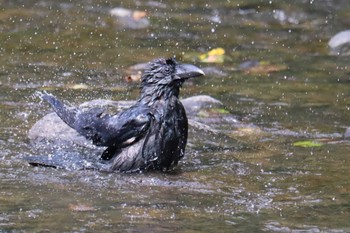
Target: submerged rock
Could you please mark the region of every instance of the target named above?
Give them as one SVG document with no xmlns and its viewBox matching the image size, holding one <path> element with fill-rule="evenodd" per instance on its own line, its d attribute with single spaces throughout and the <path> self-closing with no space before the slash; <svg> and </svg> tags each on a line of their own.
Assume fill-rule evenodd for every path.
<svg viewBox="0 0 350 233">
<path fill-rule="evenodd" d="M 118 7 L 110 10 L 111 17 L 112 16 L 113 16 L 117 24 L 124 28 L 135 29 L 141 29 L 146 28 L 150 25 L 150 21 L 149 20 L 146 16 L 148 14 L 144 11 L 132 10 Z"/>
<path fill-rule="evenodd" d="M 328 43 L 329 46 L 332 54 L 339 55 L 349 55 L 350 53 L 350 30 L 345 30 L 338 33 L 331 38 Z"/>
<path fill-rule="evenodd" d="M 350 137 L 350 127 L 348 127 L 345 131 L 343 136 L 345 139 L 349 139 Z"/>
</svg>

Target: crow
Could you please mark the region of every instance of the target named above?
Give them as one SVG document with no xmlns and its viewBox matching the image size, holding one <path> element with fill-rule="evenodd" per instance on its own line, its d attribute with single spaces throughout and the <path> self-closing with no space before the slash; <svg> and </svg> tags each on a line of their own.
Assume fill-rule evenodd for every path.
<svg viewBox="0 0 350 233">
<path fill-rule="evenodd" d="M 106 114 L 102 109 L 94 108 L 88 110 L 84 110 L 74 107 L 69 107 L 63 103 L 51 94 L 44 92 L 39 93 L 40 98 L 48 102 L 60 118 L 68 125 L 86 138 L 92 141 L 95 146 L 107 147 L 100 157 L 101 164 L 97 168 L 102 171 L 113 172 L 133 172 L 151 170 L 157 170 L 166 171 L 176 166 L 179 160 L 184 157 L 188 133 L 188 122 L 185 110 L 179 99 L 179 91 L 184 81 L 190 78 L 204 75 L 204 72 L 199 68 L 193 65 L 179 63 L 173 58 L 168 59 L 160 58 L 149 63 L 141 78 L 140 96 L 137 102 L 128 109 L 114 115 Z M 45 161 L 41 164 L 33 161 L 33 165 L 45 165 Z"/>
</svg>

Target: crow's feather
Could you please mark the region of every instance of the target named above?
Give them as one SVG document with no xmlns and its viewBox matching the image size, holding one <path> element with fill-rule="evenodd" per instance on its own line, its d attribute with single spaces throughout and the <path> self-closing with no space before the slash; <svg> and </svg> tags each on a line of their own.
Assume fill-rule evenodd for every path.
<svg viewBox="0 0 350 233">
<path fill-rule="evenodd" d="M 157 59 L 149 64 L 142 77 L 140 98 L 135 105 L 124 111 L 115 115 L 104 114 L 103 110 L 96 108 L 85 110 L 67 106 L 51 94 L 40 92 L 40 98 L 48 102 L 60 118 L 73 129 L 88 139 L 92 140 L 95 145 L 108 147 L 101 156 L 101 160 L 105 160 L 99 170 L 129 172 L 151 169 L 166 170 L 177 164 L 180 159 L 184 156 L 187 139 L 188 122 L 184 108 L 178 98 L 180 88 L 183 82 L 188 78 L 200 76 L 205 74 L 199 68 L 188 64 L 179 64 L 173 59 Z M 41 162 L 35 162 L 36 166 Z M 48 165 L 54 167 L 53 163 Z M 45 165 L 44 161 L 41 165 Z"/>
</svg>

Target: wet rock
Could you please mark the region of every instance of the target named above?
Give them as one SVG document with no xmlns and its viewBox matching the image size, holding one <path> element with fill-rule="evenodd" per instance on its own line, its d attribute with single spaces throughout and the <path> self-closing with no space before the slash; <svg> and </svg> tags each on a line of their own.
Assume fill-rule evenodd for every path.
<svg viewBox="0 0 350 233">
<path fill-rule="evenodd" d="M 128 82 L 139 82 L 141 79 L 143 71 L 148 67 L 148 63 L 138 63 L 140 64 L 136 64 L 127 68 L 125 72 L 126 74 L 124 79 Z"/>
<path fill-rule="evenodd" d="M 246 70 L 259 66 L 260 62 L 256 60 L 248 60 L 243 62 L 239 65 L 239 69 L 242 70 Z"/>
<path fill-rule="evenodd" d="M 58 117 L 56 113 L 49 113 L 42 118 L 34 124 L 32 128 L 29 130 L 28 135 L 29 138 L 32 142 L 45 144 L 47 141 L 52 142 L 56 144 L 63 145 L 71 145 L 75 144 L 83 146 L 93 147 L 93 144 L 67 125 Z"/>
<path fill-rule="evenodd" d="M 181 100 L 186 110 L 186 112 L 189 117 L 192 117 L 198 114 L 201 110 L 208 109 L 212 109 L 218 106 L 223 106 L 222 102 L 210 96 L 206 95 L 196 95 L 198 96 L 194 96 L 187 98 Z"/>
<path fill-rule="evenodd" d="M 110 14 L 115 18 L 117 24 L 124 28 L 135 29 L 140 29 L 147 28 L 150 24 L 150 20 L 146 17 L 147 15 L 145 11 L 132 10 L 124 8 L 117 7 L 110 10 Z"/>
<path fill-rule="evenodd" d="M 216 67 L 210 66 L 206 67 L 203 67 L 201 68 L 206 75 L 211 76 L 213 76 L 224 77 L 229 75 L 224 71 Z"/>
<path fill-rule="evenodd" d="M 142 71 L 146 69 L 148 67 L 149 63 L 147 62 L 145 63 L 140 63 L 133 65 L 128 68 L 129 71 Z"/>
<path fill-rule="evenodd" d="M 146 4 L 145 5 L 155 8 L 160 8 L 164 9 L 168 6 L 166 4 L 159 1 L 148 1 L 144 3 Z"/>
<path fill-rule="evenodd" d="M 349 139 L 350 137 L 350 127 L 346 129 L 343 136 L 345 139 Z"/>
<path fill-rule="evenodd" d="M 239 70 L 240 70 L 246 73 L 264 74 L 268 74 L 272 72 L 276 72 L 280 71 L 285 70 L 288 68 L 285 64 L 273 64 L 268 61 L 263 61 L 249 60 L 244 62 L 239 65 Z"/>
<path fill-rule="evenodd" d="M 291 11 L 287 12 L 283 10 L 277 9 L 273 11 L 273 18 L 277 20 L 279 23 L 284 24 L 293 24 L 297 25 L 304 21 L 306 21 L 307 17 L 304 12 L 295 12 Z"/>
<path fill-rule="evenodd" d="M 329 40 L 328 45 L 330 48 L 330 50 L 331 54 L 340 55 L 350 55 L 350 30 L 346 30 L 340 32 L 335 35 Z"/>
</svg>

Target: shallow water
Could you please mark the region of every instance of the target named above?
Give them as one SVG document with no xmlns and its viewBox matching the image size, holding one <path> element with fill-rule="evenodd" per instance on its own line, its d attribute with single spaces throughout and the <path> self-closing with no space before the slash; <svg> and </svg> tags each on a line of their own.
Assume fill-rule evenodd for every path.
<svg viewBox="0 0 350 233">
<path fill-rule="evenodd" d="M 0 232 L 35 232 L 42 231 L 75 232 L 256 232 L 289 232 L 293 231 L 312 232 L 327 231 L 350 232 L 350 171 L 349 142 L 341 137 L 349 125 L 350 107 L 348 56 L 329 56 L 327 43 L 331 36 L 349 26 L 348 16 L 349 6 L 346 0 L 320 1 L 220 1 L 216 2 L 198 1 L 185 2 L 157 1 L 102 1 L 93 0 L 80 3 L 72 1 L 4 1 L 0 13 L 0 121 L 0 188 Z M 144 174 L 107 174 L 94 171 L 70 171 L 28 166 L 21 158 L 39 153 L 27 138 L 27 132 L 36 121 L 51 110 L 32 96 L 36 90 L 47 90 L 75 104 L 97 98 L 112 98 L 116 100 L 135 99 L 138 94 L 138 84 L 125 82 L 124 78 L 127 67 L 156 58 L 174 56 L 180 60 L 206 67 L 211 66 L 226 73 L 211 74 L 183 85 L 181 96 L 189 96 L 199 94 L 211 95 L 224 103 L 228 110 L 246 124 L 260 127 L 253 130 L 249 127 L 240 131 L 226 125 L 222 129 L 232 141 L 224 137 L 198 139 L 197 130 L 190 130 L 187 155 L 174 172 L 165 174 L 152 172 Z M 151 24 L 143 29 L 129 29 L 115 22 L 107 11 L 117 6 L 145 11 Z M 210 64 L 198 62 L 198 55 L 216 47 L 223 47 L 226 52 L 225 62 Z M 255 60 L 278 66 L 277 71 L 267 71 L 275 67 L 266 67 L 254 72 L 246 72 L 237 68 L 246 60 Z M 321 147 L 298 147 L 292 143 L 311 140 L 323 141 Z M 236 146 L 235 141 L 241 141 L 246 146 Z"/>
</svg>

